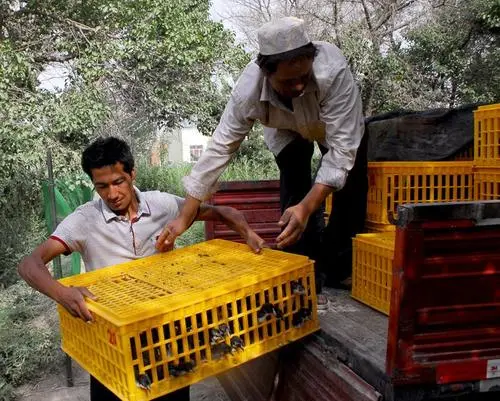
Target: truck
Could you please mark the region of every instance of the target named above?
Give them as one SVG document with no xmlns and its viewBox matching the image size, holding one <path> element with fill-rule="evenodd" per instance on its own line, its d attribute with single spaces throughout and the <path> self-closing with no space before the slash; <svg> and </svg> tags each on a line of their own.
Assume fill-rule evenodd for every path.
<svg viewBox="0 0 500 401">
<path fill-rule="evenodd" d="M 387 316 L 353 299 L 347 291 L 325 288 L 325 292 L 330 302 L 328 310 L 320 313 L 321 330 L 301 342 L 292 344 L 220 376 L 219 380 L 232 401 L 361 401 L 500 400 L 500 201 L 479 201 L 473 202 L 403 205 L 398 208 L 390 312 Z M 272 241 L 280 230 L 275 223 L 279 220 L 279 182 L 275 181 L 223 182 L 211 200 L 213 204 L 233 206 L 243 211 L 251 225 L 264 239 Z M 207 223 L 205 237 L 238 240 L 220 224 Z"/>
</svg>

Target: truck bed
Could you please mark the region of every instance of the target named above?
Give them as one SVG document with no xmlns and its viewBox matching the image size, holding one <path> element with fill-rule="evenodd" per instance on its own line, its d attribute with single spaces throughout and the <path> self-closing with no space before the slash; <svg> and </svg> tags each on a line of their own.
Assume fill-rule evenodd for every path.
<svg viewBox="0 0 500 401">
<path fill-rule="evenodd" d="M 422 385 L 394 388 L 385 368 L 388 330 L 388 317 L 354 300 L 347 291 L 325 288 L 324 292 L 329 298 L 329 309 L 319 313 L 321 327 L 320 331 L 299 342 L 257 359 L 218 377 L 229 397 L 233 401 L 264 401 L 269 399 L 275 385 L 274 376 L 280 365 L 282 381 L 275 391 L 274 401 L 412 401 L 449 400 L 446 387 Z M 450 387 L 450 393 L 470 395 L 451 400 L 498 400 L 498 394 L 483 394 L 478 398 L 479 388 L 465 387 L 457 393 Z"/>
<path fill-rule="evenodd" d="M 319 313 L 321 330 L 300 342 L 292 344 L 280 350 L 264 356 L 218 377 L 229 397 L 233 401 L 261 401 L 268 400 L 275 384 L 274 376 L 280 367 L 282 381 L 275 391 L 274 401 L 377 401 L 381 399 L 380 389 L 390 389 L 390 383 L 385 371 L 385 365 L 388 324 L 388 317 L 352 299 L 347 291 L 325 288 L 324 292 L 330 300 L 329 309 Z M 383 400 L 391 400 L 392 395 L 386 394 L 390 397 Z"/>
<path fill-rule="evenodd" d="M 387 348 L 388 326 L 388 317 L 370 308 L 351 298 L 348 291 L 325 288 L 324 292 L 328 297 L 330 302 L 328 311 L 320 312 L 321 331 L 316 335 L 323 340 L 326 346 L 334 347 L 337 359 L 345 364 L 369 383 L 379 388 L 380 381 L 388 381 L 385 371 L 385 365 Z"/>
<path fill-rule="evenodd" d="M 275 401 L 417 401 L 437 399 L 454 399 L 465 394 L 472 400 L 499 399 L 500 383 L 500 257 L 498 245 L 500 241 L 500 202 L 483 202 L 443 203 L 399 206 L 398 212 L 391 298 L 391 314 L 389 318 L 355 301 L 344 291 L 325 289 L 331 303 L 329 310 L 321 313 L 320 320 L 322 330 L 297 344 L 290 344 L 271 357 L 267 356 L 240 371 L 241 377 L 231 383 L 230 398 L 234 401 L 263 401 L 272 389 L 272 385 L 252 387 L 260 389 L 249 398 L 248 383 L 255 383 L 257 375 L 275 371 L 280 360 L 280 384 L 276 393 Z M 240 395 L 233 396 L 235 389 Z"/>
</svg>

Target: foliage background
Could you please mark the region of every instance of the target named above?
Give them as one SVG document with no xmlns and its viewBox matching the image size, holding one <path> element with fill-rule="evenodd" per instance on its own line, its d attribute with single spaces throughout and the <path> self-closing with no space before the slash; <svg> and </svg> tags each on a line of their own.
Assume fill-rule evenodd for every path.
<svg viewBox="0 0 500 401">
<path fill-rule="evenodd" d="M 23 2 L 16 0 L 2 0 L 0 4 L 0 220 L 0 292 L 0 400 L 14 399 L 14 387 L 35 377 L 60 362 L 53 304 L 18 281 L 16 266 L 21 258 L 47 235 L 43 219 L 40 183 L 46 176 L 46 149 L 53 151 L 55 177 L 71 180 L 79 173 L 80 154 L 85 145 L 99 135 L 118 135 L 130 143 L 139 163 L 138 185 L 143 189 L 159 189 L 183 195 L 180 180 L 190 169 L 190 165 L 149 166 L 149 153 L 160 129 L 172 129 L 188 121 L 195 124 L 203 133 L 210 134 L 215 127 L 233 83 L 255 50 L 255 28 L 263 22 L 280 15 L 296 15 L 307 20 L 314 39 L 326 40 L 337 44 L 348 58 L 362 91 L 366 116 L 398 109 L 420 109 L 455 106 L 471 102 L 500 102 L 500 0 L 227 0 L 230 23 L 245 40 L 242 45 L 235 43 L 235 34 L 209 18 L 210 2 L 206 0 L 85 0 L 46 0 Z M 256 179 L 277 178 L 277 172 L 273 157 L 263 144 L 261 129 L 257 125 L 222 179 Z M 38 78 L 48 70 L 65 77 L 64 87 L 54 91 L 43 90 Z M 201 240 L 204 227 L 195 224 L 178 245 L 183 245 Z M 41 325 L 40 316 L 49 317 L 47 325 Z"/>
</svg>

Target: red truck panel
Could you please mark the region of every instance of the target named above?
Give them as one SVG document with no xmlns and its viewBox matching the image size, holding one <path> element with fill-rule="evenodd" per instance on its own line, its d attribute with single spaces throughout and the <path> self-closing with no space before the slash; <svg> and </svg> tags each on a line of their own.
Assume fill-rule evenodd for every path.
<svg viewBox="0 0 500 401">
<path fill-rule="evenodd" d="M 312 336 L 282 351 L 281 378 L 286 378 L 280 381 L 275 396 L 276 401 L 381 401 L 383 396 L 345 365 L 339 362 L 335 355 L 327 352 L 316 339 Z"/>
<path fill-rule="evenodd" d="M 209 201 L 210 204 L 221 206 L 231 206 L 243 212 L 251 227 L 270 245 L 274 245 L 276 237 L 281 233 L 277 224 L 280 218 L 279 185 L 279 181 L 273 180 L 271 181 L 245 181 L 221 182 L 218 190 Z M 220 238 L 240 242 L 244 242 L 241 237 L 222 223 L 205 222 L 205 237 L 207 240 L 215 238 Z"/>
<path fill-rule="evenodd" d="M 398 212 L 399 217 L 396 238 L 387 362 L 387 372 L 396 384 L 447 383 L 482 380 L 487 378 L 500 377 L 500 202 L 478 202 L 474 203 L 403 206 Z"/>
</svg>

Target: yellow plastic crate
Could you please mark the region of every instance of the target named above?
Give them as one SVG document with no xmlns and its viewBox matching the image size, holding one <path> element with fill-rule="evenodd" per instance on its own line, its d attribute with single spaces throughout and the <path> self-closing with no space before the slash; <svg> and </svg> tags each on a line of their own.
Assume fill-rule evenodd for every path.
<svg viewBox="0 0 500 401">
<path fill-rule="evenodd" d="M 387 233 L 365 234 L 360 234 L 353 238 L 353 252 L 352 297 L 361 302 L 387 315 L 389 314 L 390 308 L 392 281 L 392 266 L 394 258 L 395 238 L 395 232 L 385 232 Z"/>
<path fill-rule="evenodd" d="M 333 195 L 331 192 L 325 200 L 325 210 L 324 215 L 325 225 L 328 224 L 329 218 L 331 214 L 332 210 L 333 200 Z"/>
<path fill-rule="evenodd" d="M 96 320 L 91 325 L 71 316 L 62 306 L 58 308 L 60 319 L 63 350 L 124 401 L 150 400 L 234 367 L 318 330 L 313 262 L 306 257 L 267 249 L 257 256 L 245 245 L 222 240 L 213 240 L 207 242 L 61 280 L 64 285 L 86 286 L 98 297 L 97 301 L 88 301 L 88 306 Z"/>
<path fill-rule="evenodd" d="M 464 149 L 460 152 L 454 155 L 454 157 L 449 160 L 458 161 L 473 161 L 474 159 L 474 145 L 472 142 L 468 147 Z"/>
<path fill-rule="evenodd" d="M 370 162 L 368 166 L 369 186 L 367 204 L 367 221 L 371 223 L 386 224 L 390 223 L 387 214 L 392 213 L 395 218 L 398 205 L 408 203 L 425 203 L 463 201 L 470 201 L 474 199 L 473 192 L 473 167 L 472 162 Z"/>
<path fill-rule="evenodd" d="M 474 113 L 474 156 L 475 164 L 479 166 L 496 166 L 500 167 L 500 104 L 492 104 L 494 105 L 480 106 Z"/>
<path fill-rule="evenodd" d="M 392 224 L 370 223 L 372 222 L 366 221 L 365 224 L 365 231 L 368 233 L 379 233 L 394 232 L 396 228 L 396 226 Z"/>
<path fill-rule="evenodd" d="M 486 167 L 482 168 L 476 168 L 474 174 L 475 192 L 475 200 L 500 200 L 500 167 L 496 168 L 489 168 Z"/>
</svg>

